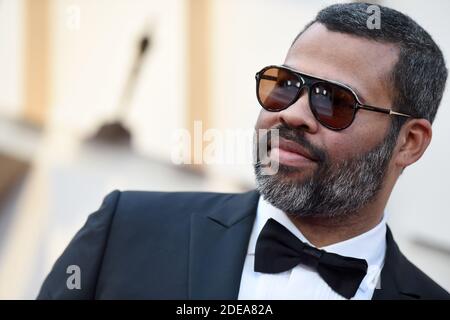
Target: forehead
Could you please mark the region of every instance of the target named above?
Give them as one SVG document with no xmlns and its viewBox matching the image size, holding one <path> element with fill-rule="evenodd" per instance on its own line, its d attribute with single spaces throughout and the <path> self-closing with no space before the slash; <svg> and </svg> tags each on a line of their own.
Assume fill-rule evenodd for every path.
<svg viewBox="0 0 450 320">
<path fill-rule="evenodd" d="M 390 73 L 398 58 L 399 49 L 393 44 L 383 43 L 347 34 L 330 31 L 323 25 L 319 23 L 315 23 L 301 35 L 288 51 L 284 64 L 300 71 L 320 77 L 337 81 L 344 83 L 352 87 L 366 103 L 391 103 L 391 86 L 389 78 Z"/>
</svg>

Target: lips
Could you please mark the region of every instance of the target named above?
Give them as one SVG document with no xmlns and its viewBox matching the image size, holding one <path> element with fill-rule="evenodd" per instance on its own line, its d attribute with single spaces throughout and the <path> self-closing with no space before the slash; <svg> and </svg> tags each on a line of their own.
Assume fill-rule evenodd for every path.
<svg viewBox="0 0 450 320">
<path fill-rule="evenodd" d="M 273 141 L 270 146 L 271 150 L 276 148 L 280 150 L 280 152 L 285 152 L 296 154 L 301 156 L 311 161 L 317 162 L 315 161 L 317 161 L 305 148 L 298 144 L 290 140 L 289 140 L 279 137 L 278 141 L 279 142 Z"/>
</svg>

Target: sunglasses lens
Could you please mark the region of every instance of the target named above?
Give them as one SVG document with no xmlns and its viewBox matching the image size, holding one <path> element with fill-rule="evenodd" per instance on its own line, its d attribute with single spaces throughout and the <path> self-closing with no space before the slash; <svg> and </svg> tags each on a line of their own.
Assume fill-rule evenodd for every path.
<svg viewBox="0 0 450 320">
<path fill-rule="evenodd" d="M 292 104 L 297 95 L 301 84 L 298 77 L 293 73 L 288 70 L 274 67 L 273 68 L 269 68 L 259 74 L 259 79 L 257 83 L 257 91 L 258 99 L 262 107 L 270 111 L 278 111 L 283 109 Z"/>
<path fill-rule="evenodd" d="M 356 102 L 352 93 L 346 89 L 331 83 L 324 83 L 320 82 L 313 85 L 310 92 L 310 103 L 316 117 L 319 122 L 328 127 L 335 129 L 341 129 L 350 125 L 353 120 L 354 114 L 356 110 L 355 107 Z"/>
</svg>

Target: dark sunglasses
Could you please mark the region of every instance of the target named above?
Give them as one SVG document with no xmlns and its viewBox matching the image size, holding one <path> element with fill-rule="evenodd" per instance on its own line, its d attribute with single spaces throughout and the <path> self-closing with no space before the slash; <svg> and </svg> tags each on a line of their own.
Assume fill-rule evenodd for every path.
<svg viewBox="0 0 450 320">
<path fill-rule="evenodd" d="M 278 112 L 287 108 L 296 102 L 300 96 L 303 88 L 307 88 L 310 108 L 317 121 L 326 127 L 332 130 L 342 130 L 350 126 L 354 120 L 357 110 L 361 109 L 393 115 L 405 117 L 412 117 L 406 114 L 397 112 L 390 109 L 376 107 L 362 104 L 353 89 L 344 84 L 335 81 L 322 79 L 303 73 L 297 72 L 287 67 L 281 66 L 269 66 L 264 68 L 256 74 L 256 85 L 257 97 L 260 104 L 265 110 L 273 112 Z"/>
</svg>

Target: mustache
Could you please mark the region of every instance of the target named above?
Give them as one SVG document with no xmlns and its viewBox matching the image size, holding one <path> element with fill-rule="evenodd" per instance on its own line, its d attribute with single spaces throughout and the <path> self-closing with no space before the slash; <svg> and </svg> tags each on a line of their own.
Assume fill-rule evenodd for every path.
<svg viewBox="0 0 450 320">
<path fill-rule="evenodd" d="M 298 144 L 309 152 L 311 156 L 315 158 L 319 162 L 324 162 L 328 159 L 326 151 L 314 145 L 309 141 L 306 138 L 303 130 L 299 130 L 293 129 L 289 127 L 285 124 L 282 123 L 271 129 L 278 130 L 278 136 L 283 138 L 287 140 L 290 140 Z M 273 130 L 269 130 L 266 134 L 267 136 L 267 140 L 268 150 L 270 150 L 272 135 Z"/>
</svg>

